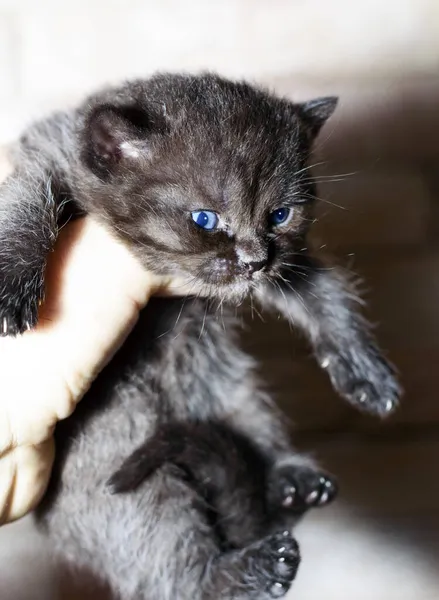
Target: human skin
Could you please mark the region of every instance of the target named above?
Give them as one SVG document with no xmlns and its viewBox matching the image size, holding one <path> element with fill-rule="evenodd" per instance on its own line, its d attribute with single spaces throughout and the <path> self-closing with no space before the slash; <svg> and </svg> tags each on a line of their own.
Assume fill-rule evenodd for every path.
<svg viewBox="0 0 439 600">
<path fill-rule="evenodd" d="M 171 287 L 171 282 L 148 273 L 126 247 L 114 238 L 100 225 L 87 216 L 64 227 L 49 259 L 46 274 L 46 298 L 40 310 L 38 327 L 17 337 L 0 337 L 1 392 L 0 401 L 0 525 L 22 517 L 36 506 L 45 492 L 50 476 L 54 455 L 53 433 L 56 422 L 69 416 L 96 376 L 118 348 L 134 326 L 140 310 L 153 294 Z"/>
</svg>

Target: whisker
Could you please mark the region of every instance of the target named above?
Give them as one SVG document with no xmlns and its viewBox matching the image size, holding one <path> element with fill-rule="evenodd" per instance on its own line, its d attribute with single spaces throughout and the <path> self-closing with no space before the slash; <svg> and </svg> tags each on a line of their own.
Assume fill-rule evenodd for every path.
<svg viewBox="0 0 439 600">
<path fill-rule="evenodd" d="M 336 208 L 338 208 L 342 210 L 350 210 L 346 207 L 338 204 L 320 196 L 314 195 L 307 192 L 303 195 L 306 198 L 327 204 L 328 204 Z"/>
<path fill-rule="evenodd" d="M 297 297 L 302 306 L 305 311 L 306 312 L 310 314 L 310 311 L 305 302 L 303 298 L 303 297 L 298 290 L 294 290 L 294 293 Z M 317 298 L 317 296 L 316 296 L 310 292 L 310 294 Z"/>
<path fill-rule="evenodd" d="M 174 325 L 173 330 L 177 327 L 187 300 L 189 296 L 185 296 L 182 303 L 181 307 Z"/>
<path fill-rule="evenodd" d="M 290 263 L 285 262 L 281 262 L 282 265 L 288 266 L 300 269 L 302 269 L 305 271 L 314 271 L 315 269 L 316 268 L 306 265 L 302 264 Z"/>
<path fill-rule="evenodd" d="M 284 266 L 289 267 L 287 270 L 292 272 L 296 275 L 302 276 L 308 279 L 308 273 L 301 273 L 300 271 L 302 268 L 302 266 L 297 264 L 291 263 L 287 263 L 284 262 L 280 263 Z M 306 270 L 311 271 L 312 271 L 312 269 L 307 267 Z"/>
<path fill-rule="evenodd" d="M 335 179 L 343 180 L 346 178 L 354 176 L 360 174 L 360 171 L 350 171 L 352 172 L 341 173 L 322 175 L 313 175 L 308 179 L 301 178 L 302 182 L 310 181 L 327 180 L 329 181 Z"/>
<path fill-rule="evenodd" d="M 207 314 L 208 308 L 209 306 L 207 301 L 205 304 L 205 309 L 200 334 L 198 339 L 200 340 L 204 332 L 205 325 Z"/>
<path fill-rule="evenodd" d="M 294 319 L 290 312 L 289 305 L 287 298 L 279 282 L 275 281 L 274 282 L 273 282 L 277 288 L 278 288 L 285 302 L 286 311 L 289 317 L 288 323 L 291 331 L 291 324 L 294 324 Z"/>
<path fill-rule="evenodd" d="M 256 307 L 255 305 L 254 309 L 258 317 L 260 318 L 261 322 L 266 323 L 266 322 L 262 315 Z"/>
<path fill-rule="evenodd" d="M 224 331 L 226 330 L 224 321 L 223 306 L 223 305 L 225 298 L 226 297 L 222 296 L 220 302 L 220 307 L 219 305 L 221 317 L 223 329 Z"/>
<path fill-rule="evenodd" d="M 328 161 L 322 161 L 309 165 L 308 165 L 299 170 L 294 173 L 294 177 L 296 177 L 301 174 L 314 168 L 327 164 Z"/>
</svg>

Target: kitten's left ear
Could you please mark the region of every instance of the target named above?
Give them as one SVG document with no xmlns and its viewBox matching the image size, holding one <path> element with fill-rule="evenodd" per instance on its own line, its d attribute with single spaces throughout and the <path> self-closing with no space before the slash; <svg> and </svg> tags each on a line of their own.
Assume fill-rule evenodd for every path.
<svg viewBox="0 0 439 600">
<path fill-rule="evenodd" d="M 333 113 L 338 103 L 338 97 L 333 96 L 329 97 L 322 97 L 311 100 L 301 104 L 299 104 L 299 114 L 310 130 L 313 137 L 317 136 L 317 135 L 324 124 Z"/>
<path fill-rule="evenodd" d="M 156 109 L 138 105 L 118 105 L 104 102 L 97 104 L 86 111 L 84 122 L 80 132 L 82 147 L 81 155 L 84 162 L 98 175 L 105 177 L 118 172 L 125 167 L 131 167 L 135 162 L 149 157 L 151 149 L 151 136 L 162 132 L 164 118 Z"/>
</svg>

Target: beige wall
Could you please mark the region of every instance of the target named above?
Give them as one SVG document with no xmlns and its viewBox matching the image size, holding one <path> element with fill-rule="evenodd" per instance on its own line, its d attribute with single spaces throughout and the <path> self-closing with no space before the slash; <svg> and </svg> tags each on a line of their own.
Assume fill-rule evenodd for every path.
<svg viewBox="0 0 439 600">
<path fill-rule="evenodd" d="M 0 142 L 14 137 L 24 121 L 50 107 L 70 102 L 98 84 L 130 76 L 144 75 L 158 69 L 215 69 L 232 76 L 246 76 L 268 82 L 288 78 L 290 91 L 302 94 L 312 93 L 315 86 L 340 87 L 340 82 L 362 82 L 383 76 L 388 80 L 400 75 L 439 73 L 439 2 L 433 0 L 125 0 L 0 0 Z"/>
</svg>

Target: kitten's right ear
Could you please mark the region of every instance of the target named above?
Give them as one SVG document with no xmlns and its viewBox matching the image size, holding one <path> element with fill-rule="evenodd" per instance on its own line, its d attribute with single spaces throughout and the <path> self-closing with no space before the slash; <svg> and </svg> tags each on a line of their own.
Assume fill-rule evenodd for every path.
<svg viewBox="0 0 439 600">
<path fill-rule="evenodd" d="M 115 172 L 121 164 L 147 158 L 150 151 L 149 136 L 153 129 L 153 123 L 146 110 L 134 107 L 121 107 L 108 104 L 102 104 L 92 108 L 86 116 L 82 132 L 83 158 L 87 165 L 98 174 L 104 176 Z"/>
<path fill-rule="evenodd" d="M 338 97 L 332 96 L 327 97 L 321 97 L 310 100 L 299 105 L 300 115 L 301 117 L 308 127 L 313 137 L 316 137 L 322 127 L 336 109 L 338 102 Z"/>
</svg>

